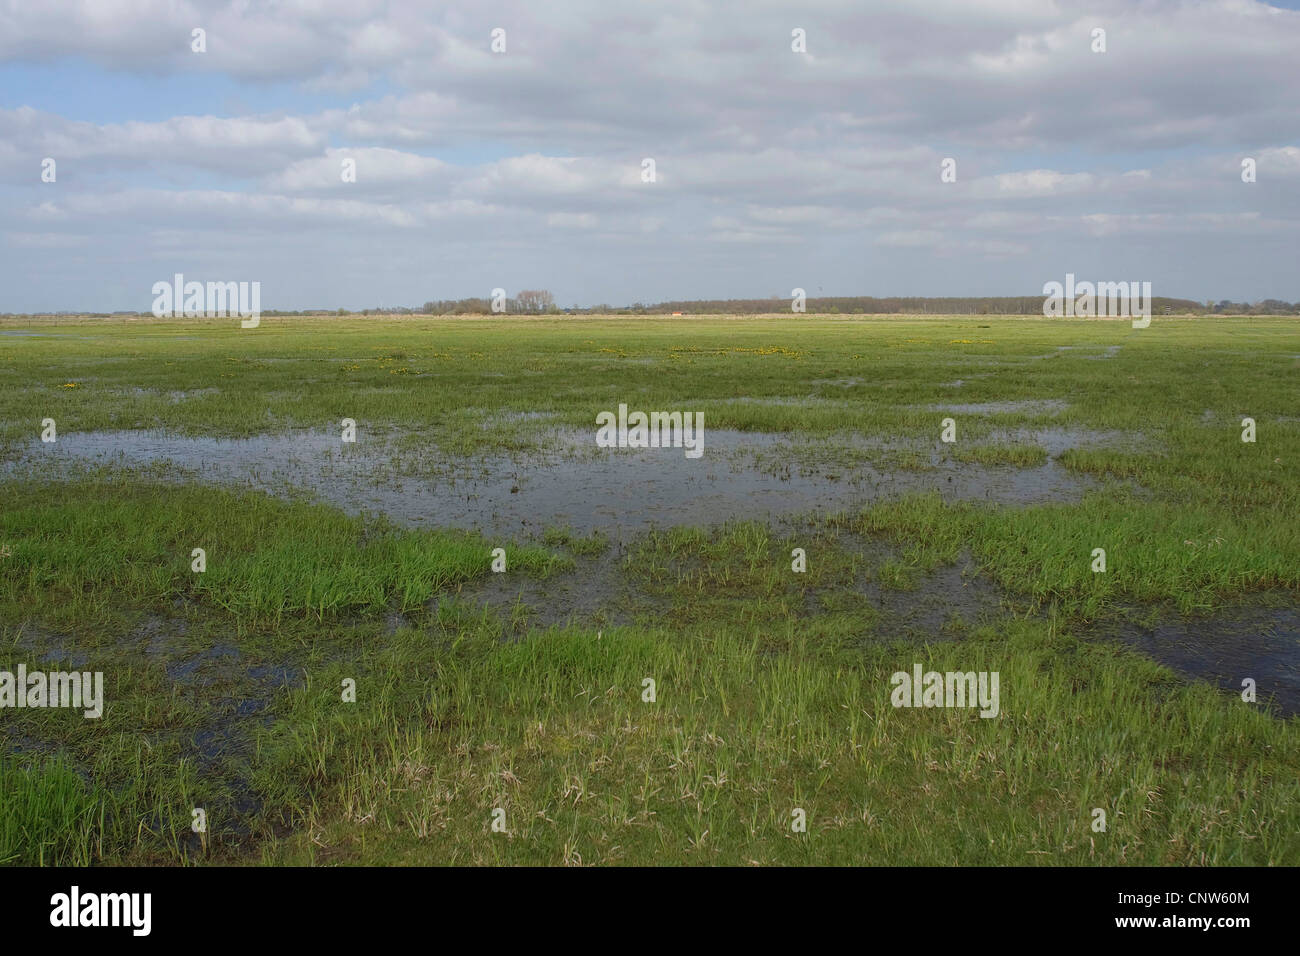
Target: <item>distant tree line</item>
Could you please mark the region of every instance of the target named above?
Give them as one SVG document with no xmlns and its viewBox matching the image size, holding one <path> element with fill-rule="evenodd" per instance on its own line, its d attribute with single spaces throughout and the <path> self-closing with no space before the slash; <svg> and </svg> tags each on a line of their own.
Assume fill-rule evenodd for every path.
<svg viewBox="0 0 1300 956">
<path fill-rule="evenodd" d="M 820 314 L 958 314 L 981 315 L 1042 315 L 1044 296 L 1006 297 L 811 297 L 806 300 L 806 312 Z M 769 314 L 789 311 L 791 299 L 776 296 L 756 299 L 682 300 L 648 304 L 639 302 L 628 306 L 619 306 L 603 303 L 584 308 L 575 306 L 562 310 L 555 306 L 551 293 L 542 290 L 538 299 L 526 291 L 507 301 L 507 313 L 540 313 L 639 315 L 666 314 Z M 1254 303 L 1222 301 L 1202 303 L 1194 300 L 1155 296 L 1152 305 L 1153 314 L 1300 314 L 1300 302 L 1269 299 Z M 383 312 L 405 314 L 492 314 L 491 303 L 487 298 L 428 301 L 419 309 L 366 310 L 366 314 Z"/>
<path fill-rule="evenodd" d="M 949 314 L 972 315 L 1043 315 L 1044 295 L 1004 297 L 809 297 L 805 304 L 807 313 L 830 314 Z M 679 312 L 690 313 L 752 314 L 784 312 L 790 309 L 790 298 L 770 297 L 766 299 L 678 301 L 616 310 L 602 305 L 591 311 L 610 311 L 616 313 L 651 314 Z M 1152 313 L 1158 314 L 1300 314 L 1300 304 L 1271 299 L 1252 304 L 1223 301 L 1219 303 L 1155 296 L 1152 302 Z"/>
<path fill-rule="evenodd" d="M 806 299 L 806 312 L 816 314 L 893 314 L 1042 315 L 1044 296 L 1002 297 L 813 297 Z M 699 314 L 765 314 L 789 312 L 791 300 L 779 297 L 755 299 L 685 300 L 617 306 L 606 303 L 585 307 L 559 308 L 547 290 L 525 291 L 505 300 L 507 314 L 608 314 L 612 315 Z M 1152 307 L 1153 314 L 1269 314 L 1300 314 L 1300 304 L 1270 298 L 1256 303 L 1221 301 L 1217 303 L 1155 296 Z M 493 314 L 490 298 L 469 298 L 453 300 L 431 300 L 418 307 L 380 307 L 339 314 L 377 315 L 382 314 L 416 315 Z M 322 310 L 309 310 L 302 313 L 263 312 L 268 315 L 311 314 Z"/>
<path fill-rule="evenodd" d="M 1253 304 L 1243 302 L 1235 303 L 1228 300 L 1223 300 L 1217 303 L 1207 302 L 1203 311 L 1207 313 L 1222 314 L 1300 314 L 1300 301 L 1292 303 L 1276 299 L 1266 299 Z"/>
<path fill-rule="evenodd" d="M 893 314 L 1042 315 L 1044 296 L 1004 297 L 809 297 L 805 302 L 807 314 Z M 610 314 L 614 315 L 701 314 L 771 314 L 791 311 L 791 299 L 778 296 L 754 299 L 686 300 L 624 306 L 603 303 L 586 308 L 574 306 L 561 310 L 548 290 L 524 290 L 504 300 L 506 314 Z M 419 306 L 386 306 L 357 310 L 336 309 L 262 310 L 265 316 L 350 315 L 493 315 L 491 297 L 427 301 Z M 1292 303 L 1277 299 L 1266 299 L 1253 303 L 1226 300 L 1205 302 L 1153 296 L 1152 314 L 1300 315 L 1300 301 Z M 65 312 L 28 313 L 33 316 L 102 316 L 135 315 L 140 313 L 120 311 L 111 313 Z M 0 313 L 4 317 L 17 317 L 21 313 Z"/>
</svg>

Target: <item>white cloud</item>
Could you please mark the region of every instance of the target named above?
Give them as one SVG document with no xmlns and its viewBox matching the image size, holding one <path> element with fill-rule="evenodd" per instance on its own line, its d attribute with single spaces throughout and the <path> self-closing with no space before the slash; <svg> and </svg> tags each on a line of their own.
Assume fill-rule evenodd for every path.
<svg viewBox="0 0 1300 956">
<path fill-rule="evenodd" d="M 1095 177 L 1088 173 L 1067 174 L 1045 168 L 1025 171 L 1001 174 L 993 177 L 993 190 L 983 190 L 986 194 L 1007 197 L 1045 196 L 1086 190 L 1095 183 Z"/>
<path fill-rule="evenodd" d="M 597 217 L 591 214 L 584 213 L 580 214 L 570 213 L 552 213 L 547 216 L 547 224 L 552 227 L 566 229 L 590 229 L 595 227 L 598 222 Z"/>
<path fill-rule="evenodd" d="M 714 5 L 668 0 L 642 10 L 610 7 L 606 0 L 558 0 L 543 7 L 510 0 L 488 12 L 469 0 L 434 5 L 410 0 L 96 0 L 0 1 L 0 61 L 37 78 L 0 108 L 0 188 L 13 256 L 0 270 L 9 297 L 62 294 L 25 286 L 24 257 L 55 248 L 108 280 L 132 256 L 246 257 L 254 266 L 344 284 L 365 304 L 376 281 L 406 283 L 413 301 L 501 281 L 479 271 L 549 267 L 563 299 L 621 301 L 645 292 L 621 288 L 633 260 L 665 299 L 765 287 L 771 274 L 826 272 L 828 283 L 865 292 L 988 293 L 1023 289 L 1023 274 L 1086 258 L 1199 277 L 1221 298 L 1251 294 L 1237 283 L 1274 283 L 1258 293 L 1298 299 L 1287 249 L 1300 240 L 1300 60 L 1300 14 L 1245 0 L 1095 0 L 1085 16 L 1063 0 L 814 0 L 794 12 L 778 4 Z M 40 77 L 67 64 L 110 82 L 119 72 L 210 96 L 187 115 L 168 115 L 151 102 L 115 102 L 109 118 L 100 99 L 39 91 Z M 1228 262 L 1218 236 L 1248 249 L 1256 274 Z M 788 34 L 795 23 L 808 29 L 809 55 L 791 53 Z M 507 27 L 508 53 L 491 54 L 488 30 Z M 190 29 L 207 29 L 209 53 L 189 52 Z M 58 159 L 58 183 L 39 182 L 41 158 Z M 959 181 L 940 183 L 939 161 L 957 158 Z M 942 276 L 912 265 L 934 254 L 946 257 Z M 1240 160 L 1257 159 L 1259 182 L 1241 183 Z M 1092 26 L 1107 28 L 1107 53 L 1090 51 Z M 656 159 L 657 182 L 641 182 L 642 158 Z M 211 102 L 257 102 L 223 116 Z M 357 182 L 341 181 L 341 162 L 356 160 Z"/>
</svg>

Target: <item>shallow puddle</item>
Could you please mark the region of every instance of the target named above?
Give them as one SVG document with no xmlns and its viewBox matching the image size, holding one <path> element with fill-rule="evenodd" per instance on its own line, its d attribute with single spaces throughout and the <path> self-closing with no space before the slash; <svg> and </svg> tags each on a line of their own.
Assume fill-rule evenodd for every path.
<svg viewBox="0 0 1300 956">
<path fill-rule="evenodd" d="M 990 437 L 989 441 L 1004 441 L 1012 443 L 1036 445 L 1043 448 L 1049 456 L 1055 457 L 1070 449 L 1088 447 L 1103 447 L 1136 451 L 1150 450 L 1147 438 L 1141 434 L 1114 430 L 1051 427 L 1047 428 L 1029 428 L 995 429 Z"/>
<path fill-rule="evenodd" d="M 1015 400 L 1011 401 L 995 401 L 980 403 L 933 403 L 923 407 L 936 412 L 944 411 L 956 414 L 989 415 L 1002 414 L 1055 415 L 1069 407 L 1069 403 L 1061 400 Z"/>
<path fill-rule="evenodd" d="M 0 336 L 29 337 L 55 337 L 64 339 L 91 340 L 100 338 L 99 336 L 73 335 L 61 332 L 50 332 L 20 329 L 5 329 L 0 331 Z"/>
<path fill-rule="evenodd" d="M 1123 347 L 1120 345 L 1105 346 L 1102 352 L 1080 356 L 1086 359 L 1099 360 L 1114 358 Z M 1102 346 L 1094 345 L 1076 345 L 1072 346 L 1056 346 L 1056 354 L 1072 351 L 1078 351 L 1102 349 Z"/>
<path fill-rule="evenodd" d="M 1012 610 L 1008 598 L 987 575 L 981 573 L 968 550 L 961 553 L 955 563 L 919 572 L 910 587 L 902 588 L 884 586 L 875 570 L 856 585 L 855 590 L 866 598 L 879 616 L 874 634 L 882 640 L 925 642 L 958 639 L 975 627 L 996 622 Z M 840 541 L 851 548 L 870 554 L 877 569 L 881 560 L 897 560 L 895 550 L 851 534 L 841 534 Z"/>
<path fill-rule="evenodd" d="M 1209 681 L 1240 696 L 1244 679 L 1254 680 L 1260 707 L 1271 699 L 1275 711 L 1283 717 L 1300 713 L 1300 606 L 1276 607 L 1254 604 L 1224 609 L 1207 616 L 1170 616 L 1149 625 L 1133 623 L 1099 625 L 1094 632 L 1099 637 L 1120 640 L 1185 676 Z"/>
<path fill-rule="evenodd" d="M 651 602 L 622 571 L 622 550 L 616 547 L 599 556 L 577 556 L 573 570 L 540 578 L 501 574 L 488 574 L 458 587 L 438 592 L 426 607 L 436 613 L 460 604 L 472 610 L 485 609 L 502 620 L 506 635 L 511 638 L 525 637 L 530 630 L 572 626 L 607 628 L 632 625 L 639 614 L 652 607 Z M 395 620 L 390 618 L 390 626 L 412 626 L 398 614 Z"/>
<path fill-rule="evenodd" d="M 554 431 L 549 447 L 524 459 L 503 456 L 455 461 L 431 447 L 412 451 L 408 437 L 400 449 L 381 437 L 360 433 L 356 443 L 342 443 L 337 433 L 298 432 L 241 439 L 196 438 L 151 431 L 67 433 L 48 445 L 35 440 L 0 472 L 17 475 L 72 473 L 78 465 L 111 465 L 134 468 L 168 462 L 180 470 L 176 478 L 249 486 L 272 492 L 302 491 L 352 513 L 379 512 L 408 525 L 463 528 L 510 535 L 566 525 L 585 534 L 598 529 L 621 541 L 652 527 L 709 526 L 734 518 L 762 520 L 807 512 L 853 510 L 878 499 L 910 492 L 938 491 L 948 498 L 1017 504 L 1076 499 L 1098 483 L 1049 461 L 1032 469 L 941 461 L 927 471 L 879 470 L 866 464 L 836 465 L 819 458 L 813 444 L 798 445 L 782 434 L 705 429 L 703 457 L 687 458 L 682 449 L 600 449 L 594 445 L 594 431 Z"/>
</svg>

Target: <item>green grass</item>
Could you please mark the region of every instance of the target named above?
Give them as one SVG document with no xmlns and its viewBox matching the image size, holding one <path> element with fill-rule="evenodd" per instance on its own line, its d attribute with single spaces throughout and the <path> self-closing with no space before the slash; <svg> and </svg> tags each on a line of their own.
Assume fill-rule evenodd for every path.
<svg viewBox="0 0 1300 956">
<path fill-rule="evenodd" d="M 1007 445 L 988 445 L 966 446 L 955 450 L 953 457 L 957 461 L 990 465 L 1013 465 L 1019 467 L 1030 467 L 1044 464 L 1048 459 L 1048 452 L 1039 446 Z"/>
<path fill-rule="evenodd" d="M 21 762 L 8 755 L 0 756 L 0 864 L 72 866 L 85 866 L 93 862 L 98 848 L 102 845 L 104 818 L 111 804 L 109 795 L 97 792 L 64 763 L 56 759 L 31 763 Z"/>
<path fill-rule="evenodd" d="M 400 611 L 423 604 L 436 592 L 488 572 L 493 544 L 477 536 L 456 532 L 405 530 L 344 515 L 326 506 L 284 502 L 253 493 L 155 483 L 132 483 L 118 475 L 110 481 L 96 478 L 41 486 L 24 482 L 0 483 L 6 506 L 4 526 L 11 553 L 0 564 L 0 604 L 20 609 L 29 600 L 58 604 L 60 618 L 81 619 L 107 603 L 160 609 L 180 600 L 222 611 L 250 624 L 279 623 L 287 617 L 323 618 L 395 605 Z M 572 565 L 572 561 L 537 545 L 505 547 L 508 568 L 543 576 Z M 205 550 L 206 571 L 194 571 L 194 548 Z"/>
<path fill-rule="evenodd" d="M 568 527 L 562 528 L 549 528 L 541 535 L 541 542 L 548 547 L 564 547 L 574 554 L 586 556 L 595 556 L 605 553 L 609 547 L 608 537 L 599 531 L 584 537 L 577 535 Z"/>
<path fill-rule="evenodd" d="M 1172 865 L 1295 862 L 1300 847 L 1295 825 L 1297 747 L 1268 717 L 1224 705 L 1211 690 L 1180 685 L 1157 667 L 1109 648 L 1066 639 L 1040 624 L 1019 623 L 964 643 L 920 649 L 880 647 L 828 650 L 787 624 L 751 634 L 700 627 L 691 632 L 548 632 L 511 646 L 471 635 L 433 655 L 415 632 L 400 633 L 367 664 L 375 687 L 353 711 L 322 693 L 297 693 L 288 719 L 299 747 L 265 770 L 272 781 L 313 779 L 315 798 L 291 789 L 283 798 L 303 808 L 302 834 L 265 851 L 269 863 L 472 863 L 977 864 L 1094 863 Z M 896 710 L 887 703 L 888 676 L 918 662 L 929 668 L 1000 670 L 1003 719 L 985 720 L 966 710 Z M 1107 810 L 1108 832 L 1091 833 L 1092 808 Z M 791 831 L 793 809 L 807 812 L 807 833 Z M 490 831 L 495 808 L 505 810 L 506 834 Z M 656 680 L 656 702 L 641 699 L 644 679 Z"/>
<path fill-rule="evenodd" d="M 746 319 L 264 320 L 256 332 L 216 322 L 0 320 L 43 337 L 0 337 L 0 668 L 103 670 L 108 704 L 100 721 L 53 708 L 0 711 L 0 863 L 1073 864 L 1300 864 L 1300 726 L 1086 633 L 1134 607 L 1202 612 L 1258 594 L 1293 602 L 1300 587 L 1300 428 L 1293 403 L 1300 339 L 1294 318 L 1159 320 L 1143 331 L 1120 322 L 787 316 Z M 548 451 L 554 426 L 594 429 L 594 414 L 618 406 L 703 410 L 708 428 L 777 433 L 800 460 L 839 479 L 865 468 L 923 473 L 945 460 L 974 468 L 1040 469 L 1049 459 L 1044 431 L 1081 436 L 1054 465 L 1095 485 L 1075 501 L 1011 507 L 916 493 L 782 527 L 744 520 L 710 528 L 659 528 L 615 550 L 609 535 L 556 527 L 502 542 L 454 529 L 415 529 L 309 502 L 187 479 L 162 469 L 89 468 L 58 479 L 10 465 L 54 417 L 60 434 L 128 428 L 233 438 L 336 427 L 344 417 L 391 443 L 391 473 L 403 477 L 479 467 L 477 457 Z M 530 627 L 519 608 L 497 615 L 476 601 L 497 546 L 507 548 L 507 585 L 582 587 L 594 567 L 628 621 L 616 627 Z M 937 570 L 969 560 L 1008 597 L 998 620 L 936 620 L 926 642 L 902 642 L 890 609 L 953 597 L 934 591 Z M 889 676 L 912 668 L 1001 673 L 1001 716 L 987 721 L 966 710 L 892 708 Z M 957 413 L 958 442 L 940 443 L 941 404 L 1067 401 L 986 415 Z M 778 445 L 757 453 L 757 465 L 777 474 L 794 466 Z M 190 830 L 194 807 L 208 813 L 209 835 Z M 1241 442 L 1241 418 L 1256 419 L 1257 442 Z M 807 833 L 790 830 L 793 809 L 807 811 Z M 1094 808 L 1107 810 L 1107 832 L 1090 829 Z M 1093 549 L 1107 551 L 1106 573 L 1091 571 Z M 191 571 L 193 548 L 206 550 L 207 571 Z M 792 571 L 792 549 L 806 551 L 807 572 Z M 504 809 L 507 833 L 491 831 L 493 809 Z M 656 702 L 641 700 L 645 679 L 655 680 Z"/>
</svg>

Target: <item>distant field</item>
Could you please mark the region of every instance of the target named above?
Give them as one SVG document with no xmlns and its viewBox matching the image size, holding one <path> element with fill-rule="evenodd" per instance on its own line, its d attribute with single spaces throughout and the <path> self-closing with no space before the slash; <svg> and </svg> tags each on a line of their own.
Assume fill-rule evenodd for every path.
<svg viewBox="0 0 1300 956">
<path fill-rule="evenodd" d="M 750 318 L 278 319 L 246 331 L 235 321 L 0 319 L 0 669 L 103 671 L 104 717 L 54 709 L 0 709 L 0 863 L 1010 864 L 1300 864 L 1300 319 L 1158 317 L 1144 330 L 1125 321 L 785 315 Z M 705 454 L 596 448 L 596 415 L 619 408 L 703 413 Z M 923 670 L 1000 673 L 1000 713 L 892 706 L 890 675 Z"/>
</svg>

